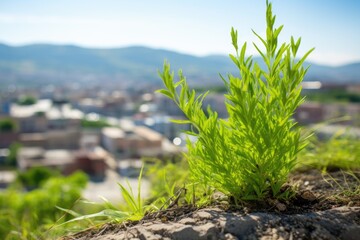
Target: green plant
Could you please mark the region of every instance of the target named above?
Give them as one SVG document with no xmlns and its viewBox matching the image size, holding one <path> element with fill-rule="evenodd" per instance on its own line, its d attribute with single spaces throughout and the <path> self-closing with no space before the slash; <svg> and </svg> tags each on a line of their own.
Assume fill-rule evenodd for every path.
<svg viewBox="0 0 360 240">
<path fill-rule="evenodd" d="M 25 105 L 23 106 L 31 105 L 35 104 L 37 101 L 37 99 L 35 97 L 31 96 L 22 96 L 22 97 L 18 99 L 17 103 L 20 105 Z"/>
<path fill-rule="evenodd" d="M 188 169 L 187 162 L 182 160 L 177 162 L 165 161 L 157 160 L 153 160 L 153 164 L 149 166 L 146 172 L 146 176 L 149 180 L 151 185 L 150 200 L 156 200 L 162 202 L 166 201 L 166 200 L 175 195 L 178 190 L 185 185 L 188 177 Z M 162 201 L 159 200 L 161 197 Z"/>
<path fill-rule="evenodd" d="M 81 120 L 81 126 L 84 128 L 95 128 L 93 129 L 107 127 L 112 126 L 112 125 L 108 123 L 105 119 L 94 120 L 90 120 L 85 118 Z"/>
<path fill-rule="evenodd" d="M 329 103 L 333 102 L 358 103 L 360 102 L 360 94 L 355 92 L 356 93 L 349 92 L 343 89 L 340 90 L 336 89 L 335 90 L 331 89 L 332 90 L 323 90 L 319 91 L 319 90 L 311 92 L 308 92 L 306 95 L 307 100 L 314 101 Z"/>
<path fill-rule="evenodd" d="M 17 126 L 13 119 L 7 118 L 3 118 L 5 119 L 0 119 L 0 133 L 3 132 L 14 132 L 17 128 Z"/>
<path fill-rule="evenodd" d="M 0 192 L 0 239 L 50 239 L 63 233 L 64 229 L 59 230 L 56 232 L 49 230 L 58 220 L 64 213 L 54 206 L 59 206 L 63 208 L 71 208 L 76 200 L 80 198 L 81 193 L 87 182 L 87 176 L 79 172 L 67 177 L 59 176 L 55 177 L 53 176 L 44 181 L 38 188 L 30 192 L 26 192 L 21 188 L 17 188 L 13 186 L 4 191 Z M 68 219 L 64 217 L 63 221 Z"/>
<path fill-rule="evenodd" d="M 35 167 L 23 172 L 19 172 L 17 173 L 16 182 L 20 184 L 24 187 L 28 189 L 35 189 L 40 187 L 42 183 L 47 182 L 45 181 L 53 177 L 60 176 L 60 174 L 57 170 L 53 170 L 45 167 Z"/>
<path fill-rule="evenodd" d="M 348 204 L 350 203 L 352 198 L 357 198 L 355 197 L 360 196 L 360 172 L 348 171 L 341 171 L 342 177 L 333 177 L 331 173 L 323 173 L 323 177 L 324 181 L 330 185 L 332 190 L 333 189 L 338 189 L 335 193 L 328 197 L 328 199 L 334 200 L 343 204 Z"/>
<path fill-rule="evenodd" d="M 9 147 L 9 152 L 8 156 L 7 156 L 5 161 L 8 166 L 15 167 L 17 166 L 17 156 L 18 152 L 21 147 L 21 144 L 16 142 L 13 142 Z"/>
<path fill-rule="evenodd" d="M 184 159 L 180 159 L 180 161 L 153 161 L 153 165 L 149 167 L 146 173 L 151 185 L 151 191 L 149 199 L 146 201 L 149 201 L 158 208 L 161 209 L 167 208 L 175 205 L 179 206 L 184 205 L 192 205 L 201 206 L 209 204 L 211 200 L 211 189 L 205 188 L 196 183 L 190 183 L 188 180 L 189 175 L 188 164 Z"/>
<path fill-rule="evenodd" d="M 128 211 L 130 214 L 128 218 L 128 220 L 139 220 L 144 216 L 147 211 L 151 209 L 151 205 L 144 205 L 144 199 L 142 199 L 141 194 L 141 182 L 143 171 L 143 167 L 142 167 L 139 175 L 138 182 L 137 192 L 137 196 L 134 195 L 133 190 L 128 182 L 127 181 L 128 188 L 121 184 L 120 183 L 118 184 L 121 190 L 122 195 L 127 205 L 126 204 L 127 208 L 123 208 Z"/>
<path fill-rule="evenodd" d="M 331 170 L 339 169 L 348 170 L 360 170 L 360 141 L 340 134 L 334 136 L 330 139 L 326 141 L 320 141 L 315 138 L 311 139 L 309 146 L 299 155 L 299 159 L 297 169 L 301 170 L 302 169 L 316 168 L 324 171 Z"/>
<path fill-rule="evenodd" d="M 87 221 L 93 226 L 97 224 L 101 224 L 105 222 L 111 221 L 118 222 L 123 222 L 129 220 L 133 221 L 137 221 L 144 217 L 145 213 L 152 210 L 153 206 L 144 204 L 144 200 L 141 196 L 141 183 L 143 168 L 142 168 L 138 179 L 137 194 L 135 197 L 133 190 L 127 181 L 128 189 L 123 185 L 119 183 L 118 184 L 120 188 L 122 196 L 126 204 L 121 204 L 119 208 L 113 204 L 104 198 L 103 197 L 104 202 L 102 210 L 95 213 L 83 215 L 74 211 L 74 210 L 62 208 L 59 207 L 59 209 L 76 218 L 74 218 L 68 221 L 57 226 L 67 225 L 74 222 Z M 85 202 L 95 206 L 99 206 L 99 203 L 91 202 Z M 98 221 L 92 221 L 92 219 L 98 219 Z"/>
<path fill-rule="evenodd" d="M 197 141 L 193 145 L 189 140 L 187 145 L 188 149 L 186 156 L 193 182 L 198 182 L 214 188 L 239 200 L 253 200 L 262 199 L 270 194 L 275 197 L 280 197 L 280 189 L 287 179 L 289 173 L 295 166 L 297 153 L 306 146 L 306 138 L 301 137 L 300 130 L 292 117 L 296 109 L 303 101 L 300 84 L 307 70 L 302 66 L 306 58 L 312 50 L 308 51 L 299 61 L 295 58 L 301 42 L 300 38 L 296 41 L 291 37 L 290 44 L 284 43 L 278 46 L 278 38 L 283 26 L 274 29 L 275 17 L 272 13 L 272 4 L 267 2 L 266 19 L 267 24 L 266 40 L 253 31 L 267 50 L 263 53 L 255 43 L 254 46 L 261 56 L 267 67 L 264 71 L 258 64 L 253 62 L 252 57 L 245 57 L 246 49 L 246 42 L 239 50 L 237 30 L 231 29 L 232 43 L 236 51 L 236 55 L 230 55 L 231 60 L 235 63 L 240 73 L 240 78 L 229 74 L 228 79 L 222 78 L 227 89 L 226 100 L 226 106 L 230 117 L 226 120 L 218 118 L 218 114 L 209 107 L 206 112 L 202 110 L 202 103 L 207 93 L 197 95 L 195 91 L 189 89 L 185 78 L 180 69 L 178 82 L 174 82 L 174 74 L 170 70 L 170 65 L 165 62 L 163 69 L 159 74 L 166 88 L 158 91 L 173 100 L 189 120 L 175 122 L 182 123 L 191 123 L 195 129 L 189 133 L 197 137 Z"/>
</svg>

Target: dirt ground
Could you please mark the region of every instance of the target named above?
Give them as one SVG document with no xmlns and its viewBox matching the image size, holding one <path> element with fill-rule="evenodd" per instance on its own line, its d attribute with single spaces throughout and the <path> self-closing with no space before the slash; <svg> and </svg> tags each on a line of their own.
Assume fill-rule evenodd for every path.
<svg viewBox="0 0 360 240">
<path fill-rule="evenodd" d="M 223 202 L 201 209 L 197 209 L 190 206 L 176 207 L 147 215 L 144 219 L 136 223 L 106 224 L 99 228 L 91 229 L 63 238 L 67 240 L 74 239 L 106 239 L 110 240 L 125 239 L 177 239 L 181 240 L 202 239 L 312 239 L 360 239 L 360 173 L 349 174 L 335 169 L 324 176 L 317 170 L 313 170 L 292 174 L 288 183 L 292 186 L 297 186 L 296 195 L 291 201 L 281 201 L 269 199 L 261 203 L 244 204 L 238 208 L 227 202 Z"/>
</svg>

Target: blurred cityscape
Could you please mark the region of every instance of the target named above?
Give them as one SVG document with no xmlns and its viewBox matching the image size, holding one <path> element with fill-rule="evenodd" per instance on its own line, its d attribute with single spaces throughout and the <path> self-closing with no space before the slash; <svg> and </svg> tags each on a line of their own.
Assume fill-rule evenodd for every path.
<svg viewBox="0 0 360 240">
<path fill-rule="evenodd" d="M 24 171 L 39 166 L 58 169 L 65 175 L 81 170 L 88 174 L 91 180 L 84 194 L 86 198 L 94 200 L 99 196 L 104 196 L 111 200 L 117 198 L 119 193 L 113 191 L 117 183 L 125 178 L 132 178 L 135 184 L 144 159 L 171 159 L 185 151 L 186 139 L 190 138 L 183 132 L 191 128 L 185 124 L 181 125 L 173 123 L 170 119 L 185 119 L 182 113 L 168 98 L 155 92 L 157 85 L 140 85 L 132 88 L 113 85 L 80 85 L 67 83 L 61 86 L 46 85 L 36 88 L 25 88 L 9 87 L 0 89 L 0 188 L 6 188 L 15 178 L 15 170 Z M 360 84 L 338 84 L 307 81 L 303 83 L 303 92 L 308 99 L 295 113 L 296 120 L 303 125 L 322 123 L 344 116 L 348 117 L 323 129 L 322 136 L 330 136 L 341 127 L 351 127 L 351 133 L 360 136 Z M 209 94 L 204 102 L 204 109 L 209 105 L 218 112 L 221 118 L 227 118 L 227 112 L 224 103 L 224 94 L 220 88 Z"/>
</svg>

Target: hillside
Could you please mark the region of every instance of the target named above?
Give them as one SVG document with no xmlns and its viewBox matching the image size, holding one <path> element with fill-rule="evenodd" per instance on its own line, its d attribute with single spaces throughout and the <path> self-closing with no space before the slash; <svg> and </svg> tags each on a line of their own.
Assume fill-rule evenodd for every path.
<svg viewBox="0 0 360 240">
<path fill-rule="evenodd" d="M 204 85 L 206 79 L 206 84 L 221 84 L 218 74 L 224 74 L 236 72 L 234 65 L 227 56 L 215 55 L 200 57 L 179 53 L 173 51 L 136 46 L 132 47 L 108 49 L 101 49 L 85 48 L 69 45 L 60 45 L 38 44 L 16 47 L 0 44 L 0 80 L 2 84 L 14 81 L 18 84 L 24 82 L 39 81 L 43 83 L 50 80 L 63 81 L 72 81 L 88 79 L 98 80 L 107 79 L 126 82 L 141 81 L 153 83 L 161 83 L 157 76 L 157 70 L 161 68 L 164 60 L 167 59 L 171 64 L 174 69 L 182 68 L 184 73 L 193 84 Z M 334 67 L 312 64 L 307 76 L 307 80 L 318 80 L 324 82 L 335 82 L 339 83 L 356 82 L 360 82 L 360 62 L 338 67 Z"/>
</svg>

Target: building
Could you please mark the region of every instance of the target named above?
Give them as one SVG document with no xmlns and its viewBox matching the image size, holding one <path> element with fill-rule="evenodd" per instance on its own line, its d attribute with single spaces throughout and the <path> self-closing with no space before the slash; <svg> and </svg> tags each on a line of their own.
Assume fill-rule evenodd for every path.
<svg viewBox="0 0 360 240">
<path fill-rule="evenodd" d="M 101 148 L 95 148 L 91 150 L 87 149 L 83 149 L 79 151 L 72 151 L 63 149 L 49 150 L 39 147 L 22 147 L 19 151 L 17 156 L 18 160 L 18 166 L 19 170 L 23 171 L 35 167 L 46 167 L 60 170 L 60 172 L 66 175 L 70 174 L 78 170 L 81 170 L 88 174 L 89 176 L 98 180 L 102 180 L 105 176 L 105 172 L 107 168 L 106 160 L 108 155 L 106 151 Z"/>
<path fill-rule="evenodd" d="M 331 120 L 335 120 L 345 116 L 349 119 L 338 122 L 344 125 L 360 126 L 360 104 L 348 103 L 326 103 L 310 102 L 306 102 L 297 108 L 294 117 L 299 123 L 304 125 L 308 124 L 325 122 Z"/>
<path fill-rule="evenodd" d="M 9 148 L 12 143 L 19 141 L 19 133 L 15 132 L 0 132 L 0 148 Z"/>
<path fill-rule="evenodd" d="M 138 158 L 144 156 L 157 156 L 161 154 L 162 150 L 162 143 L 163 139 L 162 135 L 151 129 L 143 126 L 135 126 L 130 130 L 123 130 L 119 128 L 110 127 L 102 129 L 102 135 L 101 140 L 103 147 L 116 157 L 121 159 L 126 158 Z"/>
<path fill-rule="evenodd" d="M 177 116 L 158 115 L 154 115 L 154 116 L 143 118 L 138 118 L 134 120 L 134 124 L 141 126 L 145 126 L 157 132 L 166 137 L 170 140 L 172 141 L 182 133 L 182 132 L 190 130 L 190 124 L 178 124 L 171 121 L 172 120 L 186 120 L 185 117 Z"/>
<path fill-rule="evenodd" d="M 61 149 L 55 150 L 45 150 L 44 148 L 36 147 L 22 147 L 19 151 L 17 157 L 19 170 L 23 171 L 35 167 L 46 167 L 51 168 L 58 169 L 65 174 L 69 174 L 73 172 L 75 160 L 73 152 L 66 150 Z"/>
<path fill-rule="evenodd" d="M 17 123 L 19 127 L 19 140 L 22 145 L 28 147 L 39 147 L 47 149 L 78 149 L 80 145 L 81 129 L 81 120 L 83 116 L 82 112 L 73 108 L 65 102 L 54 102 L 48 99 L 37 100 L 36 104 L 25 106 L 14 104 L 11 105 L 10 113 L 12 117 Z"/>
<path fill-rule="evenodd" d="M 76 129 L 80 128 L 81 124 L 81 120 L 83 117 L 83 113 L 77 109 L 73 109 L 70 104 L 64 103 L 55 103 L 51 100 L 47 99 L 40 99 L 35 104 L 23 106 L 15 103 L 11 104 L 10 111 L 10 116 L 16 120 L 18 124 L 19 128 L 19 132 L 24 133 L 38 133 L 45 132 L 51 130 Z"/>
<path fill-rule="evenodd" d="M 315 102 L 307 102 L 298 107 L 294 115 L 295 119 L 301 124 L 304 125 L 314 123 L 318 123 L 325 120 L 325 110 L 323 104 Z"/>
<path fill-rule="evenodd" d="M 91 149 L 83 149 L 75 153 L 75 163 L 74 168 L 76 169 L 80 169 L 89 175 L 90 175 L 93 180 L 103 180 L 105 177 L 105 173 L 108 166 L 107 165 L 107 160 L 109 156 L 107 152 L 103 149 L 100 147 L 95 147 Z"/>
<path fill-rule="evenodd" d="M 2 122 L 6 124 L 0 127 L 0 149 L 3 148 L 9 148 L 9 146 L 13 143 L 18 141 L 19 139 L 19 134 L 17 129 L 16 122 L 14 119 L 7 117 L 1 117 L 0 115 L 0 122 Z"/>
</svg>

